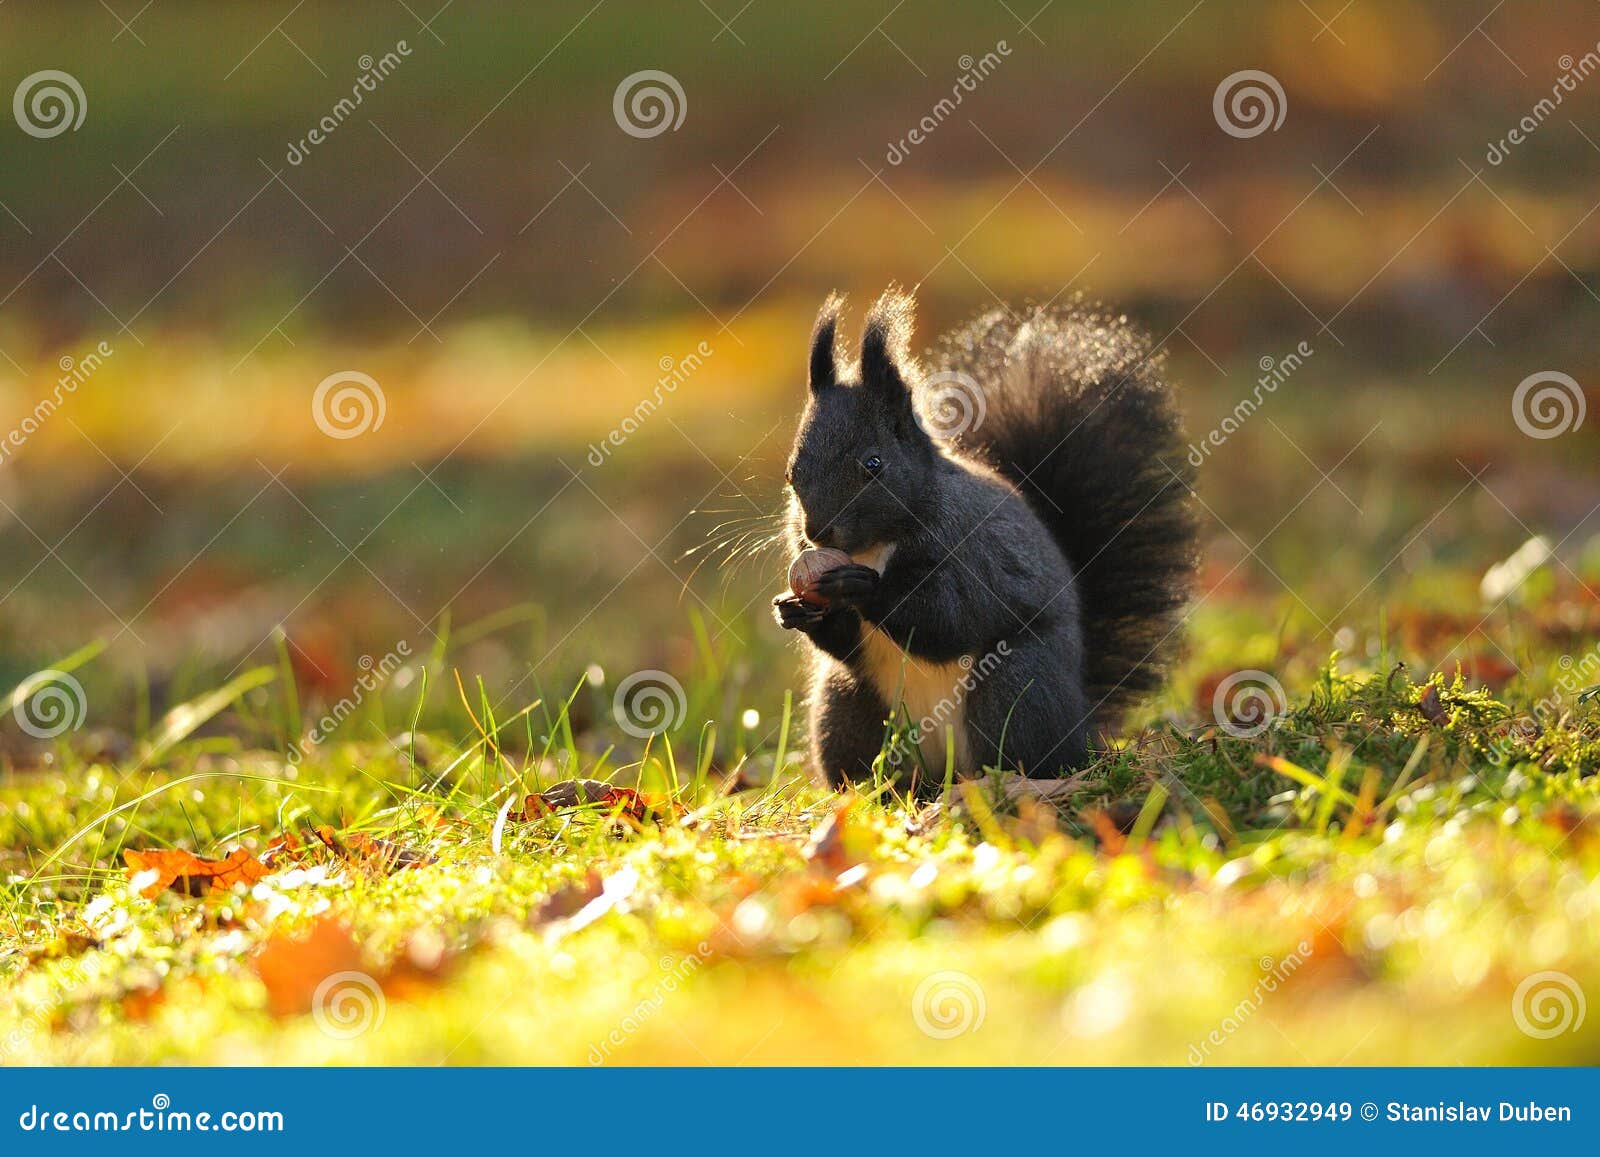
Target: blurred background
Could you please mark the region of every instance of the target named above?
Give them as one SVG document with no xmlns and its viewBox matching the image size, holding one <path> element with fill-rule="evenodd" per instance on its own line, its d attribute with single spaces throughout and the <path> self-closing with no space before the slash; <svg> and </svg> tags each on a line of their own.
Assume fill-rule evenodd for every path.
<svg viewBox="0 0 1600 1157">
<path fill-rule="evenodd" d="M 102 639 L 88 683 L 94 725 L 123 730 L 246 665 L 288 656 L 305 696 L 337 699 L 380 655 L 437 651 L 496 695 L 518 700 L 643 668 L 716 667 L 720 710 L 775 716 L 795 668 L 767 609 L 786 559 L 769 549 L 812 311 L 831 288 L 868 300 L 892 280 L 920 288 L 922 339 L 993 304 L 1104 299 L 1133 315 L 1167 352 L 1200 468 L 1208 556 L 1184 674 L 1160 709 L 1185 711 L 1215 670 L 1396 651 L 1500 685 L 1524 668 L 1528 646 L 1592 635 L 1600 616 L 1585 582 L 1600 574 L 1594 328 L 1600 285 L 1600 22 L 1592 2 L 1519 5 L 1314 0 L 1090 4 L 1056 0 L 479 4 L 14 0 L 0 7 L 0 95 L 13 94 L 0 152 L 0 686 Z M 1478 585 L 1486 570 L 1540 533 L 1561 562 L 1509 604 Z M 1559 373 L 1559 437 L 1530 437 L 1513 404 L 1519 382 Z"/>
</svg>

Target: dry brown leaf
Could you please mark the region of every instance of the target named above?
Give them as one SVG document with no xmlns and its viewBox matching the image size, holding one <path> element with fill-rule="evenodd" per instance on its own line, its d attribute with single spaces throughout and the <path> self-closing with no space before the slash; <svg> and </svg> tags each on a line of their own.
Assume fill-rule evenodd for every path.
<svg viewBox="0 0 1600 1157">
<path fill-rule="evenodd" d="M 546 898 L 531 915 L 530 920 L 537 925 L 572 916 L 603 894 L 604 883 L 601 873 L 590 867 L 582 880 L 566 884 Z"/>
<path fill-rule="evenodd" d="M 1424 689 L 1416 705 L 1419 711 L 1427 721 L 1435 725 L 1443 725 L 1449 719 L 1449 711 L 1442 705 L 1437 685 L 1430 683 Z"/>
<path fill-rule="evenodd" d="M 541 792 L 527 796 L 522 811 L 513 817 L 526 823 L 565 810 L 587 806 L 614 812 L 618 817 L 637 827 L 649 822 L 664 823 L 682 817 L 687 809 L 663 794 L 642 792 L 590 779 L 573 779 L 559 782 Z"/>
<path fill-rule="evenodd" d="M 315 835 L 327 847 L 352 866 L 375 869 L 387 874 L 406 869 L 419 867 L 434 863 L 436 858 L 428 854 L 358 832 L 337 833 L 330 825 L 318 825 L 314 830 Z"/>
</svg>

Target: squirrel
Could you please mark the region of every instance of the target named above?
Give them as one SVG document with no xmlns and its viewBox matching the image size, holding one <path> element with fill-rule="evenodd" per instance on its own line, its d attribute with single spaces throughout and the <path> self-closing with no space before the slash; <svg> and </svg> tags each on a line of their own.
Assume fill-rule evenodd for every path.
<svg viewBox="0 0 1600 1157">
<path fill-rule="evenodd" d="M 807 396 L 787 468 L 787 536 L 793 549 L 833 548 L 852 560 L 818 576 L 810 600 L 783 594 L 773 599 L 776 621 L 807 636 L 811 646 L 810 725 L 814 768 L 835 785 L 884 777 L 919 794 L 938 789 L 950 768 L 966 776 L 1001 767 L 1035 778 L 1053 778 L 1087 762 L 1099 737 L 1114 730 L 1131 701 L 1161 684 L 1197 566 L 1197 527 L 1178 417 L 1148 340 L 1124 318 L 1078 302 L 1021 316 L 996 308 L 943 338 L 931 354 L 940 371 L 927 381 L 910 351 L 915 301 L 892 287 L 868 311 L 855 364 L 842 364 L 835 342 L 844 298 L 830 294 L 817 316 L 811 339 Z M 910 726 L 909 744 L 890 741 L 896 715 Z M 944 410 L 954 401 L 960 408 L 953 429 Z"/>
</svg>

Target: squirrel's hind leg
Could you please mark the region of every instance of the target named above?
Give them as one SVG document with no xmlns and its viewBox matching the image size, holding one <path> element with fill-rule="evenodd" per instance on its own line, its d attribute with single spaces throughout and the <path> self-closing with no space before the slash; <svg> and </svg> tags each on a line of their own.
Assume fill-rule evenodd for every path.
<svg viewBox="0 0 1600 1157">
<path fill-rule="evenodd" d="M 814 675 L 811 699 L 810 724 L 813 766 L 835 787 L 845 783 L 869 783 L 873 775 L 872 765 L 881 750 L 887 709 L 871 686 L 859 680 L 842 664 L 822 659 Z"/>
<path fill-rule="evenodd" d="M 1059 638 L 1035 637 L 1013 644 L 1001 664 L 979 681 L 967 700 L 966 720 L 970 751 L 978 766 L 1021 771 L 1030 778 L 1052 778 L 1087 761 L 1088 707 L 1082 682 L 1077 640 L 1064 630 Z"/>
</svg>

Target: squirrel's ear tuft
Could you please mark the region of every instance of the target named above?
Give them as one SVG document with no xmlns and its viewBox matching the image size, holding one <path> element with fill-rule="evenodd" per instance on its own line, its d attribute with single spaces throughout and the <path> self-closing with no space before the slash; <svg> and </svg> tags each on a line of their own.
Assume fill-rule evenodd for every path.
<svg viewBox="0 0 1600 1157">
<path fill-rule="evenodd" d="M 892 285 L 868 311 L 863 331 L 861 350 L 861 372 L 863 385 L 896 399 L 910 400 L 908 384 L 918 375 L 909 351 L 914 321 L 915 299 Z"/>
<path fill-rule="evenodd" d="M 808 380 L 810 389 L 814 391 L 837 384 L 838 368 L 835 346 L 838 320 L 844 305 L 844 298 L 836 293 L 830 293 L 818 313 L 812 333 Z"/>
</svg>

